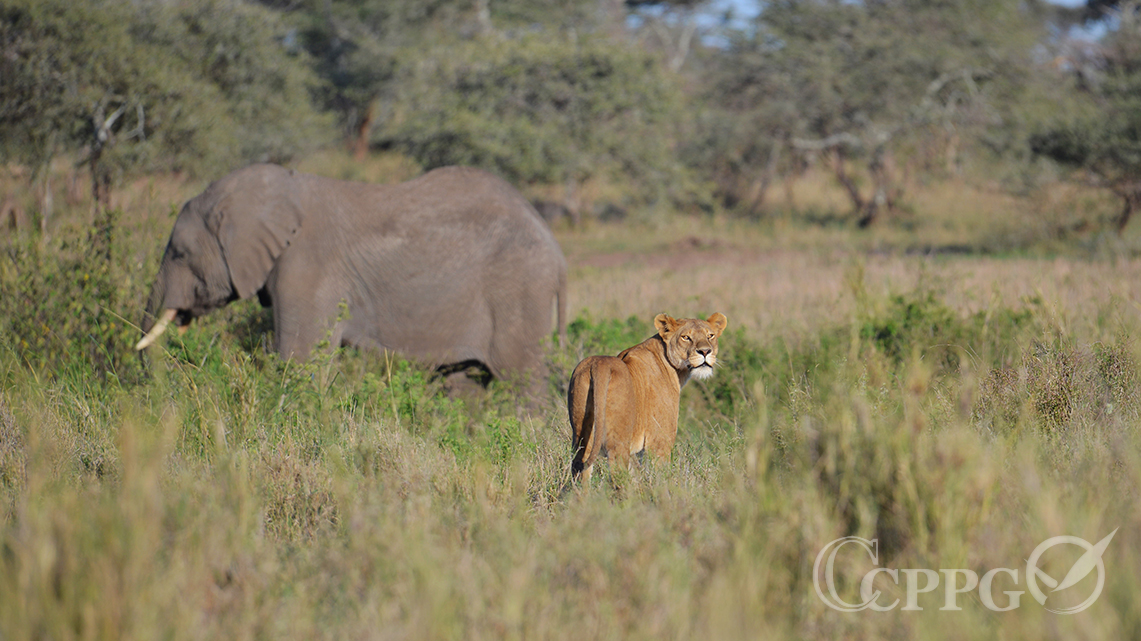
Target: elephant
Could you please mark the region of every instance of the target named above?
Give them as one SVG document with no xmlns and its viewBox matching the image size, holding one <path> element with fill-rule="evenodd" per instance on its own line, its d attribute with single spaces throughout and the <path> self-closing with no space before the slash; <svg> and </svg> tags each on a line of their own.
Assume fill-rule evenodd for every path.
<svg viewBox="0 0 1141 641">
<path fill-rule="evenodd" d="M 152 288 L 141 328 L 147 333 L 135 348 L 146 349 L 172 322 L 183 331 L 191 321 L 233 301 L 254 296 L 273 310 L 274 348 L 284 358 L 304 359 L 326 337 L 331 347 L 344 345 L 391 350 L 441 369 L 480 366 L 497 379 L 532 370 L 540 363 L 542 338 L 550 332 L 554 302 L 560 341 L 565 337 L 567 265 L 560 247 L 538 213 L 518 191 L 502 179 L 472 167 L 438 167 L 408 182 L 381 186 L 310 175 L 267 163 L 243 167 L 216 181 L 184 205 L 176 219 Z"/>
</svg>

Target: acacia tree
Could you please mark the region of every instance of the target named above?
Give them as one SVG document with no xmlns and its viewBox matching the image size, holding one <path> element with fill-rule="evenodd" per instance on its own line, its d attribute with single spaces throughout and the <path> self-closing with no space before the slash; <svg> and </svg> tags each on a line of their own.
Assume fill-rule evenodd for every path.
<svg viewBox="0 0 1141 641">
<path fill-rule="evenodd" d="M 384 134 L 378 133 L 393 116 L 401 85 L 409 76 L 403 68 L 433 57 L 436 50 L 472 40 L 506 38 L 541 28 L 559 35 L 569 31 L 591 33 L 614 0 L 370 0 L 258 0 L 261 4 L 280 11 L 297 32 L 297 42 L 311 56 L 316 71 L 326 82 L 318 96 L 324 108 L 335 114 L 350 147 L 359 158 Z"/>
<path fill-rule="evenodd" d="M 571 43 L 538 35 L 487 42 L 474 41 L 432 51 L 429 56 L 406 68 L 393 120 L 384 131 L 384 144 L 400 149 L 428 167 L 462 164 L 484 167 L 518 183 L 566 184 L 566 203 L 574 216 L 576 186 L 599 172 L 620 175 L 645 202 L 665 196 L 677 197 L 684 186 L 673 151 L 682 95 L 656 57 L 598 38 L 581 37 Z"/>
<path fill-rule="evenodd" d="M 5 2 L 0 17 L 0 153 L 4 159 L 27 163 L 40 170 L 56 153 L 86 147 L 92 168 L 93 192 L 97 203 L 104 204 L 107 197 L 107 174 L 102 161 L 104 152 L 113 141 L 112 132 L 122 132 L 122 139 L 144 139 L 146 106 L 140 99 L 140 94 L 164 94 L 164 89 L 147 82 L 147 66 L 154 56 L 117 56 L 113 52 L 130 47 L 129 18 L 125 5 L 101 2 L 81 3 L 68 8 L 58 2 L 20 2 Z M 131 116 L 137 119 L 134 127 L 123 127 Z"/>
<path fill-rule="evenodd" d="M 375 124 L 387 117 L 394 89 L 393 85 L 402 50 L 407 47 L 428 47 L 444 33 L 458 29 L 464 18 L 472 15 L 473 3 L 456 0 L 257 0 L 262 4 L 278 11 L 293 28 L 297 46 L 305 50 L 312 61 L 314 70 L 324 81 L 316 97 L 323 108 L 334 114 L 351 148 L 359 158 L 367 151 Z"/>
<path fill-rule="evenodd" d="M 89 166 L 96 206 L 107 208 L 114 177 L 135 170 L 211 168 L 252 160 L 282 160 L 322 139 L 325 122 L 312 106 L 309 92 L 318 83 L 303 61 L 287 53 L 280 41 L 281 24 L 270 12 L 252 5 L 211 0 L 90 0 L 78 3 L 67 0 L 4 0 L 0 8 L 0 159 L 42 168 L 57 154 L 76 154 Z"/>
<path fill-rule="evenodd" d="M 722 103 L 742 123 L 751 123 L 755 136 L 736 135 L 744 149 L 736 154 L 770 172 L 781 152 L 824 154 L 850 198 L 859 225 L 869 225 L 900 196 L 901 188 L 890 170 L 892 156 L 902 140 L 927 132 L 945 132 L 997 122 L 996 105 L 1008 103 L 1042 28 L 1029 3 L 958 0 L 936 3 L 917 0 L 774 0 L 765 4 L 751 29 L 735 37 L 710 88 L 710 100 Z M 872 183 L 870 194 L 855 179 L 849 165 L 855 160 L 863 163 Z"/>
<path fill-rule="evenodd" d="M 1123 231 L 1141 204 L 1141 2 L 1122 2 L 1116 4 L 1114 26 L 1104 37 L 1090 64 L 1074 65 L 1075 90 L 1087 98 L 1086 109 L 1067 114 L 1031 135 L 1031 150 L 1055 161 L 1098 184 L 1105 186 L 1121 199 L 1122 207 L 1115 223 L 1118 234 Z M 1103 11 L 1109 11 L 1104 2 L 1096 5 Z"/>
</svg>

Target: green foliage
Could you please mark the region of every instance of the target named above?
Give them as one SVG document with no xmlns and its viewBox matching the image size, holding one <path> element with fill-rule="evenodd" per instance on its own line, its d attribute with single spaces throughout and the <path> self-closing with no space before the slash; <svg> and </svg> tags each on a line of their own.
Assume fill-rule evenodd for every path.
<svg viewBox="0 0 1141 641">
<path fill-rule="evenodd" d="M 517 183 L 549 183 L 580 182 L 592 176 L 617 173 L 644 199 L 655 199 L 684 187 L 672 149 L 676 140 L 671 136 L 680 115 L 681 101 L 679 89 L 652 57 L 593 38 L 571 42 L 534 35 L 491 42 L 482 40 L 433 49 L 406 62 L 393 122 L 381 132 L 384 142 L 409 154 L 426 167 L 454 164 L 481 166 Z"/>
<path fill-rule="evenodd" d="M 236 3 L 215 0 L 184 0 L 173 5 L 164 2 L 152 7 L 151 21 L 137 26 L 141 40 L 152 42 L 182 64 L 209 89 L 217 91 L 221 109 L 214 122 L 197 114 L 185 114 L 195 120 L 194 135 L 209 138 L 211 143 L 230 138 L 236 147 L 227 159 L 230 163 L 256 161 L 285 162 L 330 140 L 329 119 L 314 108 L 313 97 L 325 82 L 312 73 L 309 59 L 300 52 L 287 46 L 288 27 L 278 15 L 246 2 Z"/>
<path fill-rule="evenodd" d="M 1027 307 L 1020 310 L 986 310 L 963 319 L 943 303 L 932 289 L 890 296 L 886 309 L 878 313 L 865 313 L 858 329 L 858 337 L 898 364 L 916 355 L 930 363 L 937 374 L 946 374 L 958 369 L 965 357 L 977 359 L 981 353 L 985 358 L 1002 357 L 1012 342 L 1025 338 L 1028 329 L 1040 329 L 1034 322 L 1040 299 L 1026 300 Z"/>
<path fill-rule="evenodd" d="M 932 3 L 897 0 L 882 2 L 828 2 L 784 0 L 764 3 L 750 30 L 735 31 L 725 54 L 709 60 L 699 115 L 686 158 L 711 170 L 727 205 L 743 205 L 756 213 L 765 188 L 779 175 L 794 175 L 803 170 L 804 157 L 824 152 L 864 161 L 877 189 L 888 196 L 900 187 L 885 158 L 899 155 L 924 163 L 941 148 L 947 150 L 946 162 L 927 168 L 930 174 L 952 169 L 961 161 L 960 136 L 969 142 L 994 134 L 1024 100 L 1031 49 L 1043 33 L 1043 21 L 1034 8 L 1013 3 L 972 0 Z M 857 209 L 872 197 L 851 195 Z"/>
<path fill-rule="evenodd" d="M 416 1 L 364 0 L 307 1 L 283 3 L 263 0 L 261 4 L 285 10 L 283 18 L 296 28 L 289 38 L 295 39 L 295 47 L 303 48 L 310 56 L 317 74 L 324 80 L 318 93 L 320 104 L 338 116 L 346 134 L 357 135 L 362 125 L 366 136 L 372 119 L 386 119 L 389 113 L 400 54 L 406 48 L 424 49 L 426 42 L 438 38 L 440 34 L 458 26 L 461 16 L 469 7 L 453 0 Z"/>
<path fill-rule="evenodd" d="M 203 170 L 253 160 L 284 160 L 325 140 L 327 122 L 313 110 L 310 93 L 319 84 L 302 56 L 287 54 L 280 44 L 283 26 L 273 13 L 250 4 L 207 0 L 152 1 L 98 0 L 88 2 L 8 0 L 0 8 L 0 160 L 40 165 L 57 153 L 87 154 L 96 172 L 111 175 L 158 169 Z"/>
<path fill-rule="evenodd" d="M 1117 223 L 1122 227 L 1141 202 L 1141 128 L 1141 105 L 1141 21 L 1134 10 L 1123 11 L 1116 27 L 1106 37 L 1094 70 L 1082 70 L 1090 76 L 1082 76 L 1071 90 L 1086 101 L 1084 108 L 1052 113 L 1045 122 L 1040 122 L 1029 137 L 1031 150 L 1070 169 L 1092 173 L 1125 199 L 1126 210 Z"/>
<path fill-rule="evenodd" d="M 520 32 L 544 31 L 548 34 L 585 33 L 596 31 L 604 14 L 593 0 L 558 1 L 546 0 L 518 0 L 477 3 L 460 0 L 348 0 L 283 2 L 260 0 L 266 6 L 285 10 L 285 18 L 297 28 L 297 43 L 312 56 L 318 74 L 328 82 L 321 90 L 321 102 L 340 117 L 345 133 L 359 143 L 368 142 L 378 124 L 387 126 L 407 89 L 402 86 L 409 72 L 406 67 L 416 67 L 424 58 L 442 55 L 457 44 L 477 37 L 486 39 L 468 45 L 478 49 L 497 37 L 513 37 Z"/>
<path fill-rule="evenodd" d="M 987 371 L 1008 368 L 1020 358 L 1025 345 L 1046 333 L 1040 299 L 1028 298 L 1020 308 L 989 309 L 964 317 L 951 310 L 933 288 L 923 287 L 909 292 L 893 294 L 882 300 L 872 300 L 861 290 L 856 293 L 862 307 L 850 326 L 829 328 L 804 342 L 790 344 L 778 338 L 762 344 L 738 327 L 728 330 L 719 340 L 719 364 L 714 378 L 691 385 L 696 391 L 683 394 L 683 413 L 724 426 L 738 425 L 757 409 L 756 387 L 760 385 L 770 404 L 783 406 L 798 416 L 805 396 L 822 403 L 835 392 L 830 381 L 845 371 L 853 357 L 871 366 L 870 376 L 884 384 L 898 384 L 914 363 L 922 363 L 936 380 L 959 376 L 962 371 Z M 567 326 L 572 355 L 614 354 L 643 340 L 654 331 L 638 318 L 594 320 L 579 316 Z M 567 377 L 574 363 L 565 367 Z"/>
<path fill-rule="evenodd" d="M 5 54 L 0 57 L 0 101 L 0 124 L 3 128 L 1 151 L 6 162 L 15 159 L 39 165 L 60 147 L 84 138 L 91 123 L 90 109 L 101 97 L 88 86 L 109 82 L 117 76 L 128 81 L 146 74 L 139 61 L 118 59 L 107 55 L 102 43 L 113 50 L 129 39 L 126 5 L 122 3 L 23 2 L 14 0 L 0 5 L 0 46 Z M 85 77 L 90 71 L 94 77 L 87 81 Z"/>
<path fill-rule="evenodd" d="M 645 321 L 635 316 L 628 317 L 625 321 L 614 319 L 593 320 L 588 316 L 580 316 L 571 321 L 567 327 L 568 340 L 575 350 L 587 355 L 594 354 L 617 355 L 620 351 L 640 343 L 654 334 L 654 328 Z"/>
<path fill-rule="evenodd" d="M 485 426 L 483 432 L 483 450 L 488 461 L 494 464 L 502 466 L 526 456 L 534 451 L 534 445 L 525 441 L 520 420 L 513 416 L 502 417 L 490 412 L 485 418 Z"/>
<path fill-rule="evenodd" d="M 0 265 L 0 338 L 25 364 L 42 377 L 85 378 L 88 373 L 120 383 L 130 384 L 139 381 L 142 374 L 141 362 L 133 352 L 132 346 L 138 335 L 127 310 L 138 309 L 140 299 L 139 272 L 130 268 L 128 245 L 118 238 L 117 211 L 102 215 L 94 228 L 85 234 L 61 238 L 45 248 L 39 240 L 17 239 L 6 247 Z"/>
</svg>

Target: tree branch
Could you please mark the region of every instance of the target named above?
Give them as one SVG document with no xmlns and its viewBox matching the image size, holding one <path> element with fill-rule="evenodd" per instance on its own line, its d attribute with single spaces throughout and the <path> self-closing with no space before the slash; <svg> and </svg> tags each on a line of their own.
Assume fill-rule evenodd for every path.
<svg viewBox="0 0 1141 641">
<path fill-rule="evenodd" d="M 812 140 L 797 138 L 792 138 L 792 144 L 794 148 L 807 151 L 819 151 L 836 147 L 841 145 L 845 145 L 855 148 L 859 148 L 863 147 L 863 141 L 858 137 L 852 134 L 845 132 L 841 132 L 819 140 Z"/>
</svg>

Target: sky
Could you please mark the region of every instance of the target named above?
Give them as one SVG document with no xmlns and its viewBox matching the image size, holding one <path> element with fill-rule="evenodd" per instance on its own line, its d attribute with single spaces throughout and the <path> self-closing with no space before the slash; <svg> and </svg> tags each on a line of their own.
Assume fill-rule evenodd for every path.
<svg viewBox="0 0 1141 641">
<path fill-rule="evenodd" d="M 744 19 L 754 17 L 759 12 L 759 8 L 762 2 L 758 0 L 717 0 L 711 4 L 714 6 L 714 13 L 722 13 L 727 9 L 732 8 L 737 15 Z M 1086 0 L 1046 0 L 1052 4 L 1068 7 L 1074 7 L 1086 4 Z"/>
<path fill-rule="evenodd" d="M 714 0 L 711 4 L 711 9 L 698 17 L 699 21 L 711 26 L 717 25 L 728 10 L 733 12 L 735 26 L 744 27 L 759 13 L 764 0 Z M 1074 31 L 1070 35 L 1074 37 L 1093 40 L 1104 33 L 1104 26 L 1096 26 L 1092 27 L 1074 27 Z M 1086 0 L 1045 0 L 1052 4 L 1068 7 L 1077 7 L 1086 4 Z"/>
</svg>

